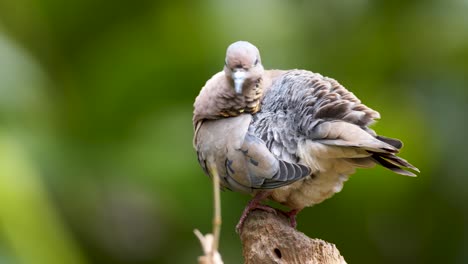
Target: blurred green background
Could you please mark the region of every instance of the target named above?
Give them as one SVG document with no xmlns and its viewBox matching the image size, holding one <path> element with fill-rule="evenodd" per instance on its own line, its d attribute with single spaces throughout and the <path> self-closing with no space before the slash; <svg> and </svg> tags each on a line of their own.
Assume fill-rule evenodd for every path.
<svg viewBox="0 0 468 264">
<path fill-rule="evenodd" d="M 0 0 L 0 263 L 81 264 L 96 263 L 195 263 L 202 249 L 191 230 L 198 228 L 204 233 L 211 231 L 212 211 L 211 183 L 198 166 L 192 146 L 192 102 L 207 79 L 222 69 L 226 46 L 237 40 L 249 40 L 260 48 L 265 68 L 304 68 L 335 78 L 383 116 L 373 128 L 381 134 L 402 139 L 406 146 L 400 154 L 422 170 L 418 178 L 401 177 L 383 169 L 361 170 L 353 176 L 341 193 L 321 204 L 303 211 L 298 217 L 298 229 L 311 236 L 335 243 L 349 263 L 468 263 L 468 140 L 468 0 L 388 1 L 283 1 L 279 0 L 195 1 Z M 226 263 L 242 263 L 241 246 L 234 227 L 249 196 L 224 191 L 222 195 L 223 213 L 221 252 Z"/>
</svg>

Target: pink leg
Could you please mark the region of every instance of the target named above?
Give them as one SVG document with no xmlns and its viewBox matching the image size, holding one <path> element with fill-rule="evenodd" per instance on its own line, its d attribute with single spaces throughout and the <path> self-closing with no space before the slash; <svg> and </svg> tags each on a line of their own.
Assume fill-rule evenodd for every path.
<svg viewBox="0 0 468 264">
<path fill-rule="evenodd" d="M 259 209 L 276 214 L 276 210 L 274 208 L 261 204 L 261 202 L 267 198 L 270 194 L 270 192 L 266 191 L 262 191 L 258 193 L 257 193 L 254 198 L 250 201 L 243 211 L 243 212 L 237 225 L 236 226 L 236 230 L 239 235 L 243 227 L 244 222 L 250 212 L 251 211 L 255 209 Z"/>
<path fill-rule="evenodd" d="M 297 225 L 296 216 L 301 210 L 302 209 L 292 209 L 291 211 L 287 212 L 283 212 L 284 215 L 289 218 L 291 227 L 296 228 Z"/>
</svg>

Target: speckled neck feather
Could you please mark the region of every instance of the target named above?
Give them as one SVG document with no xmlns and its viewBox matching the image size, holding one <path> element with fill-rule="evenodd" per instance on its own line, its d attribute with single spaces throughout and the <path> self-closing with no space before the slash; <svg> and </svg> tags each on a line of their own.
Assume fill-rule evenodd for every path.
<svg viewBox="0 0 468 264">
<path fill-rule="evenodd" d="M 262 84 L 262 79 L 258 79 L 255 84 L 251 85 L 244 93 L 239 95 L 234 93 L 228 94 L 224 97 L 220 98 L 221 103 L 219 111 L 220 116 L 227 117 L 232 117 L 237 116 L 243 113 L 255 113 L 259 111 L 260 107 L 260 99 L 263 93 Z"/>
<path fill-rule="evenodd" d="M 243 113 L 257 113 L 260 109 L 260 100 L 263 94 L 263 78 L 258 79 L 254 82 L 245 82 L 243 94 L 236 94 L 230 82 L 226 77 L 223 72 L 220 72 L 207 82 L 204 88 L 200 93 L 195 102 L 194 107 L 194 114 L 193 121 L 195 128 L 201 120 L 209 120 L 237 116 Z M 217 85 L 210 85 L 213 83 L 217 83 Z"/>
</svg>

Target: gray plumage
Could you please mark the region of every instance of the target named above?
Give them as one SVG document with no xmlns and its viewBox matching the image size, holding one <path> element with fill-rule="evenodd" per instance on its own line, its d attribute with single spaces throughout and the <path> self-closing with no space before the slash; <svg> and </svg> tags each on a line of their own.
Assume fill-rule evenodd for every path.
<svg viewBox="0 0 468 264">
<path fill-rule="evenodd" d="M 369 168 L 379 164 L 401 175 L 415 176 L 409 169 L 418 171 L 416 167 L 395 155 L 402 146 L 401 141 L 377 135 L 369 126 L 380 117 L 379 113 L 362 104 L 359 99 L 333 79 L 304 70 L 279 71 L 266 71 L 255 63 L 255 56 L 259 57 L 258 51 L 247 44 L 242 43 L 228 50 L 226 66 L 224 72 L 219 73 L 209 80 L 196 99 L 194 114 L 194 146 L 197 151 L 198 159 L 205 172 L 210 175 L 210 167 L 216 167 L 223 186 L 231 190 L 256 194 L 260 189 L 269 189 L 271 199 L 298 210 L 321 202 L 341 190 L 343 183 L 358 168 Z M 242 87 L 242 94 L 234 92 L 233 76 L 236 71 L 229 63 L 233 59 L 247 71 L 249 78 Z M 249 108 L 246 102 L 255 101 L 255 106 Z"/>
<path fill-rule="evenodd" d="M 292 163 L 280 160 L 270 152 L 263 141 L 248 131 L 252 118 L 251 114 L 243 114 L 239 116 L 215 120 L 206 121 L 198 132 L 199 137 L 197 141 L 198 159 L 205 172 L 209 174 L 209 168 L 210 163 L 217 167 L 222 186 L 235 191 L 242 192 L 251 193 L 256 189 L 268 189 L 277 188 L 289 184 L 310 174 L 310 170 L 307 166 Z"/>
<path fill-rule="evenodd" d="M 221 180 L 222 186 L 235 191 L 252 193 L 259 189 L 271 189 L 287 185 L 310 174 L 310 169 L 306 166 L 285 161 L 277 158 L 268 150 L 265 143 L 248 130 L 251 123 L 252 115 L 260 109 L 260 100 L 265 89 L 270 86 L 274 78 L 279 75 L 281 71 L 271 71 L 265 72 L 260 60 L 260 55 L 257 48 L 248 42 L 236 42 L 228 48 L 224 71 L 213 76 L 206 84 L 195 101 L 193 122 L 195 130 L 194 145 L 197 152 L 199 162 L 206 174 L 211 175 L 210 166 L 215 166 Z M 237 91 L 235 87 L 236 79 L 240 84 L 241 90 Z"/>
<path fill-rule="evenodd" d="M 403 159 L 395 155 L 402 146 L 401 141 L 377 135 L 368 126 L 380 117 L 379 113 L 361 103 L 357 97 L 342 86 L 335 80 L 312 72 L 301 70 L 291 70 L 280 76 L 270 87 L 262 100 L 261 110 L 254 115 L 254 121 L 249 125 L 254 134 L 265 142 L 270 152 L 280 159 L 307 165 L 315 177 L 306 177 L 300 181 L 290 186 L 273 191 L 272 198 L 293 208 L 301 209 L 306 206 L 317 204 L 341 190 L 344 181 L 358 168 L 371 168 L 377 163 L 399 174 L 410 176 L 416 176 L 406 169 L 419 170 Z"/>
</svg>

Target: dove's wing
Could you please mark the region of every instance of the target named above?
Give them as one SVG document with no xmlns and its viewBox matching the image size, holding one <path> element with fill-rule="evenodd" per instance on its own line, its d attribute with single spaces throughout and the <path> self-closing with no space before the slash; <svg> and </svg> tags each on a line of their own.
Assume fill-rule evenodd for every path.
<svg viewBox="0 0 468 264">
<path fill-rule="evenodd" d="M 195 147 L 198 155 L 198 160 L 205 172 L 209 175 L 208 168 L 213 165 L 216 166 L 223 186 L 236 191 L 247 192 L 251 192 L 256 189 L 268 189 L 280 187 L 289 184 L 310 174 L 310 169 L 306 166 L 280 160 L 270 152 L 263 141 L 247 131 L 251 122 L 252 116 L 248 114 L 244 114 L 237 117 L 226 118 L 217 120 L 205 120 L 196 133 Z"/>
<path fill-rule="evenodd" d="M 316 159 L 342 159 L 359 167 L 369 167 L 377 163 L 399 174 L 413 176 L 414 174 L 406 169 L 419 170 L 403 159 L 395 155 L 402 146 L 401 141 L 377 135 L 368 126 L 380 117 L 379 113 L 361 103 L 359 99 L 333 79 L 324 77 L 319 74 L 301 70 L 293 70 L 284 74 L 276 80 L 266 94 L 262 102 L 261 111 L 255 115 L 251 128 L 258 137 L 262 139 L 273 154 L 280 159 L 292 162 L 302 161 L 314 169 L 319 170 L 321 166 L 311 166 Z"/>
</svg>

